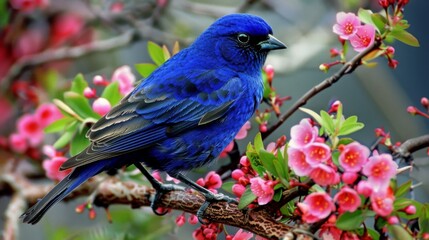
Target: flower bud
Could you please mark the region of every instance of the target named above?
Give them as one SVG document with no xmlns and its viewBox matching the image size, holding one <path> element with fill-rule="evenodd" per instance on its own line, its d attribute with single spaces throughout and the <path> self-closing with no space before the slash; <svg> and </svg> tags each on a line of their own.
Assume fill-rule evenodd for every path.
<svg viewBox="0 0 429 240">
<path fill-rule="evenodd" d="M 405 209 L 404 207 L 404 212 L 409 215 L 412 215 L 416 213 L 416 207 L 414 205 L 411 205 L 407 206 Z"/>
<path fill-rule="evenodd" d="M 416 115 L 418 113 L 418 109 L 417 108 L 413 106 L 409 106 L 408 108 L 407 106 L 407 112 L 411 114 L 412 115 Z"/>
<path fill-rule="evenodd" d="M 395 225 L 399 223 L 399 221 L 398 217 L 394 216 L 390 216 L 387 220 L 388 224 L 393 225 Z"/>
<path fill-rule="evenodd" d="M 111 108 L 110 102 L 107 99 L 103 98 L 98 98 L 98 99 L 94 101 L 92 107 L 94 111 L 95 112 L 101 116 L 103 116 L 109 112 Z"/>
</svg>

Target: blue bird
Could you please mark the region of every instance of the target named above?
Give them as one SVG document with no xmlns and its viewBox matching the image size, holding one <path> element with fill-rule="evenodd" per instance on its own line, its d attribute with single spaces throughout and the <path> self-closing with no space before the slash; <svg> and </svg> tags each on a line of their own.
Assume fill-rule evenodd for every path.
<svg viewBox="0 0 429 240">
<path fill-rule="evenodd" d="M 25 223 L 36 224 L 51 206 L 60 201 L 89 178 L 104 171 L 134 164 L 148 179 L 157 191 L 151 206 L 155 213 L 156 203 L 162 193 L 175 189 L 175 186 L 162 184 L 153 178 L 142 165 L 165 172 L 204 194 L 206 201 L 197 213 L 201 222 L 205 210 L 212 201 L 233 201 L 226 196 L 212 193 L 184 176 L 181 172 L 199 167 L 215 159 L 234 137 L 241 127 L 253 114 L 262 100 L 263 92 L 263 84 L 261 70 L 269 51 L 287 47 L 273 36 L 272 28 L 260 17 L 247 14 L 231 14 L 218 19 L 187 48 L 182 50 L 167 61 L 142 82 L 116 106 L 111 109 L 104 117 L 97 121 L 87 133 L 91 143 L 85 150 L 69 159 L 61 166 L 61 170 L 75 168 L 72 172 L 52 189 L 44 198 L 22 214 L 21 218 Z"/>
</svg>

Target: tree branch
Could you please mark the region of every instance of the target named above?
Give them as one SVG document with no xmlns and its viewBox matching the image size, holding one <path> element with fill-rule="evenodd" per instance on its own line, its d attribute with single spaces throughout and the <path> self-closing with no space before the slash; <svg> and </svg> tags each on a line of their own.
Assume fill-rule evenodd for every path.
<svg viewBox="0 0 429 240">
<path fill-rule="evenodd" d="M 13 65 L 9 71 L 0 82 L 2 86 L 1 85 L 0 90 L 1 94 L 3 94 L 9 89 L 8 87 L 13 80 L 19 76 L 24 69 L 28 67 L 35 66 L 45 63 L 59 60 L 70 59 L 82 57 L 89 54 L 97 52 L 103 52 L 115 49 L 121 47 L 125 46 L 131 43 L 135 35 L 135 30 L 130 30 L 120 35 L 109 39 L 91 42 L 87 44 L 81 45 L 74 47 L 64 47 L 56 49 L 50 49 L 40 53 L 21 58 Z"/>
<path fill-rule="evenodd" d="M 398 147 L 394 147 L 393 149 L 395 154 L 400 155 L 398 156 L 406 159 L 410 157 L 412 153 L 429 146 L 429 134 L 428 134 L 420 136 L 410 139 L 409 139 L 403 143 Z"/>
<path fill-rule="evenodd" d="M 265 139 L 284 123 L 288 118 L 302 106 L 306 104 L 310 99 L 325 89 L 331 86 L 338 81 L 345 75 L 352 73 L 361 63 L 362 59 L 368 54 L 379 47 L 381 43 L 381 40 L 376 40 L 373 44 L 366 49 L 355 56 L 348 62 L 344 64 L 342 68 L 333 75 L 331 77 L 327 78 L 323 81 L 308 91 L 299 99 L 281 116 L 279 118 L 278 122 L 269 128 L 266 132 L 262 133 L 262 138 Z"/>
</svg>

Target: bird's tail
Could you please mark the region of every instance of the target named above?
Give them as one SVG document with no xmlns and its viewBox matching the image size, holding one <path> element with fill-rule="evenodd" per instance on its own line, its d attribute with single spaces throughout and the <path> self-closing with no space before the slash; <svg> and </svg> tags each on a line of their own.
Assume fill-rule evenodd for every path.
<svg viewBox="0 0 429 240">
<path fill-rule="evenodd" d="M 66 177 L 59 183 L 44 197 L 20 216 L 20 220 L 21 218 L 24 223 L 32 224 L 36 224 L 50 208 L 56 203 L 63 199 L 76 188 L 88 179 L 93 176 L 97 174 L 103 170 L 103 164 L 97 163 L 90 166 L 79 167 L 75 169 Z"/>
</svg>

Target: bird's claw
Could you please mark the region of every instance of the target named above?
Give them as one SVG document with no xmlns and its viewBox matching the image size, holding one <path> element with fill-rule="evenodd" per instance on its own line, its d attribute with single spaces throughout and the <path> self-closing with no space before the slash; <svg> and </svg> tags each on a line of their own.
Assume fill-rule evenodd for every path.
<svg viewBox="0 0 429 240">
<path fill-rule="evenodd" d="M 168 213 L 168 209 L 164 208 L 165 209 L 161 212 L 158 211 L 158 207 L 159 208 L 157 203 L 160 202 L 161 199 L 163 194 L 170 192 L 170 191 L 181 190 L 183 191 L 185 189 L 184 187 L 172 184 L 163 184 L 159 183 L 159 185 L 153 186 L 155 188 L 156 192 L 154 197 L 151 202 L 151 208 L 155 215 L 162 216 Z"/>
<path fill-rule="evenodd" d="M 205 201 L 198 210 L 196 214 L 197 217 L 199 222 L 202 224 L 207 224 L 210 222 L 206 220 L 203 217 L 206 210 L 210 205 L 212 203 L 216 202 L 225 201 L 228 203 L 238 203 L 237 200 L 234 199 L 223 194 L 215 194 L 211 193 L 213 194 L 205 194 Z"/>
</svg>

